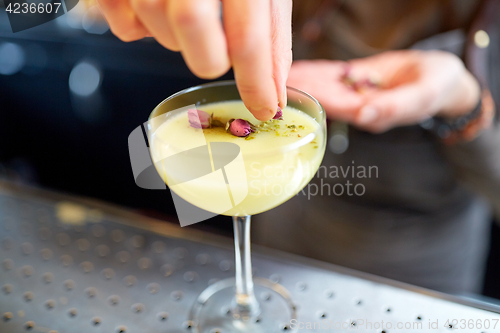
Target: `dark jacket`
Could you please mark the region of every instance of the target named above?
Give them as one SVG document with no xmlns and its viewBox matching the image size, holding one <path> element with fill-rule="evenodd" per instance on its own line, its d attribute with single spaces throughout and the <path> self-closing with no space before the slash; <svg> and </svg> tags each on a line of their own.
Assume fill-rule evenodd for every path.
<svg viewBox="0 0 500 333">
<path fill-rule="evenodd" d="M 307 190 L 283 205 L 260 216 L 256 229 L 256 239 L 259 243 L 361 270 L 438 290 L 455 293 L 479 291 L 487 252 L 492 208 L 496 207 L 500 215 L 500 125 L 498 121 L 472 142 L 446 146 L 433 134 L 417 125 L 397 128 L 380 135 L 374 135 L 353 128 L 349 129 L 350 148 L 339 156 L 327 149 L 323 166 L 377 166 L 379 176 L 366 179 L 335 179 L 317 176 L 311 183 L 320 188 L 349 182 L 362 184 L 367 191 L 361 196 L 323 194 L 308 198 Z M 320 58 L 344 60 L 372 55 L 386 50 L 407 48 L 444 49 L 456 53 L 464 58 L 469 69 L 482 81 L 488 85 L 499 106 L 500 28 L 494 17 L 500 17 L 500 0 L 477 1 L 469 0 L 343 0 L 299 0 L 294 2 L 294 58 Z M 474 33 L 480 29 L 487 31 L 490 37 L 490 45 L 484 50 L 473 44 Z"/>
</svg>

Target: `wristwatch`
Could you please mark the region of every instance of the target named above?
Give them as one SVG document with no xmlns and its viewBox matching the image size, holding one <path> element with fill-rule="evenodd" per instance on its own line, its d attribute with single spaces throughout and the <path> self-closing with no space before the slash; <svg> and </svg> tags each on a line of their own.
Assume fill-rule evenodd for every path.
<svg viewBox="0 0 500 333">
<path fill-rule="evenodd" d="M 489 89 L 483 89 L 478 103 L 474 109 L 467 114 L 457 118 L 451 119 L 436 117 L 430 118 L 421 123 L 420 126 L 438 136 L 446 144 L 450 145 L 465 141 L 470 141 L 474 139 L 479 135 L 481 131 L 491 126 L 495 115 L 495 106 Z"/>
</svg>

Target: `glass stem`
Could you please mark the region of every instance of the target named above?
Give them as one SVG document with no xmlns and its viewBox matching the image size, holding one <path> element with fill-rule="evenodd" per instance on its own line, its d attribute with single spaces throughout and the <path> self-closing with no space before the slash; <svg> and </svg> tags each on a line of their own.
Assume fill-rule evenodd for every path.
<svg viewBox="0 0 500 333">
<path fill-rule="evenodd" d="M 250 226 L 251 216 L 233 216 L 235 248 L 236 295 L 232 311 L 234 318 L 246 320 L 253 318 L 259 314 L 260 310 L 254 294 L 252 272 L 250 237 Z"/>
</svg>

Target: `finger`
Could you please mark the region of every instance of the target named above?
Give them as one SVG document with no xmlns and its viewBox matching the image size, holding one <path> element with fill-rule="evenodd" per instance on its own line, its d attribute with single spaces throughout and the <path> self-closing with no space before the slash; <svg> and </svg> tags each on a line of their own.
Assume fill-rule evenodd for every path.
<svg viewBox="0 0 500 333">
<path fill-rule="evenodd" d="M 217 0 L 174 0 L 168 2 L 167 14 L 173 28 L 173 31 L 178 42 L 183 56 L 188 66 L 193 73 L 201 78 L 212 79 L 222 75 L 229 70 L 230 65 L 226 42 L 220 16 L 220 2 Z"/>
<path fill-rule="evenodd" d="M 112 32 L 123 41 L 128 42 L 144 38 L 149 33 L 136 16 L 131 6 L 127 0 L 98 0 L 98 3 L 102 12 L 105 17 Z"/>
<path fill-rule="evenodd" d="M 411 72 L 417 69 L 419 61 L 422 51 L 418 50 L 399 50 L 395 51 L 389 51 L 363 58 L 354 59 L 347 61 L 355 75 L 369 76 L 374 75 L 381 75 L 384 80 L 386 85 L 395 86 L 409 81 L 408 77 L 404 82 L 398 82 L 399 77 L 403 76 L 407 76 L 408 72 Z"/>
<path fill-rule="evenodd" d="M 271 119 L 277 111 L 278 96 L 275 82 L 273 78 L 273 63 L 271 45 L 271 6 L 269 0 L 225 0 L 223 4 L 224 16 L 224 25 L 228 42 L 229 55 L 233 65 L 236 81 L 241 98 L 247 107 L 257 119 L 265 121 Z"/>
<path fill-rule="evenodd" d="M 352 123 L 356 118 L 357 113 L 363 105 L 364 102 L 362 96 L 339 86 L 333 86 L 334 92 L 324 89 L 318 94 L 317 98 L 323 106 L 327 114 L 328 118 Z"/>
<path fill-rule="evenodd" d="M 286 83 L 292 62 L 292 30 L 291 28 L 292 0 L 286 0 L 284 1 L 272 1 L 271 11 L 272 25 L 272 46 L 273 68 L 273 74 L 278 96 L 279 106 L 283 109 L 286 105 Z"/>
<path fill-rule="evenodd" d="M 139 19 L 155 39 L 162 45 L 168 49 L 175 51 L 179 51 L 180 49 L 179 44 L 172 30 L 170 22 L 167 18 L 167 0 L 131 0 L 131 4 Z"/>
<path fill-rule="evenodd" d="M 407 125 L 417 123 L 433 115 L 434 111 L 434 103 L 437 99 L 435 90 L 424 84 L 416 83 L 401 86 L 391 89 L 374 92 L 367 97 L 364 105 L 359 111 L 354 122 L 359 126 L 377 132 L 383 131 L 391 127 L 395 124 L 402 125 Z"/>
<path fill-rule="evenodd" d="M 364 102 L 363 96 L 344 84 L 341 80 L 341 77 L 344 72 L 345 63 L 337 61 L 314 60 L 316 61 L 295 61 L 292 66 L 287 83 L 290 86 L 298 88 L 311 94 L 321 103 L 330 119 L 353 122 L 359 109 L 363 106 Z"/>
</svg>

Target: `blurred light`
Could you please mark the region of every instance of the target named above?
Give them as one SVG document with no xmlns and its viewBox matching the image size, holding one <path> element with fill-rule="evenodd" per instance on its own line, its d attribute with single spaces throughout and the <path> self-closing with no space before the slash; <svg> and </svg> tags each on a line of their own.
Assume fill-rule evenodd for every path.
<svg viewBox="0 0 500 333">
<path fill-rule="evenodd" d="M 477 47 L 478 46 L 480 48 L 484 48 L 488 47 L 490 43 L 490 39 L 488 34 L 483 30 L 479 30 L 475 33 L 474 37 L 474 41 Z"/>
<path fill-rule="evenodd" d="M 101 75 L 98 69 L 93 65 L 89 63 L 85 62 L 81 62 L 74 67 L 71 72 L 69 78 L 69 87 L 71 91 L 77 95 L 84 97 L 89 96 L 95 92 L 99 86 L 101 81 Z"/>
<path fill-rule="evenodd" d="M 329 147 L 332 152 L 336 154 L 342 154 L 347 151 L 347 150 L 349 146 L 349 140 L 347 136 L 343 133 L 339 133 L 332 135 L 330 139 L 329 140 Z"/>
<path fill-rule="evenodd" d="M 11 75 L 16 73 L 20 71 L 23 67 L 25 63 L 25 53 L 19 45 L 11 43 L 4 43 L 0 45 L 0 74 L 7 75 Z"/>
<path fill-rule="evenodd" d="M 433 128 L 435 123 L 434 119 L 431 117 L 429 117 L 421 122 L 420 125 L 423 128 L 427 130 L 429 130 Z"/>
<path fill-rule="evenodd" d="M 66 23 L 67 23 L 69 27 L 76 29 L 82 29 L 82 19 L 87 9 L 85 3 L 81 0 L 74 8 L 66 14 L 62 16 L 66 18 Z"/>
<path fill-rule="evenodd" d="M 109 27 L 106 22 L 98 6 L 91 6 L 87 11 L 82 19 L 82 23 L 83 29 L 89 33 L 94 34 L 102 34 L 108 31 Z"/>
</svg>

